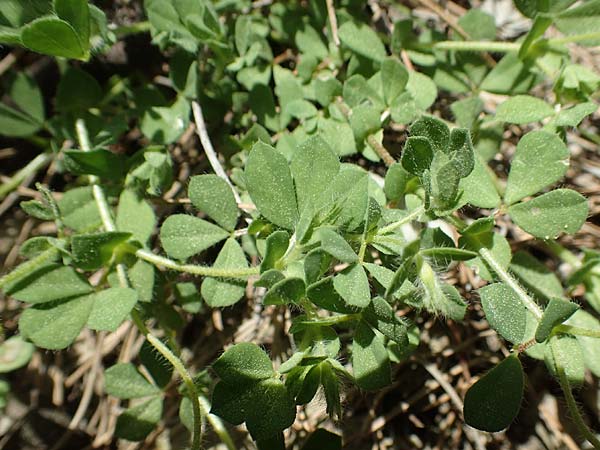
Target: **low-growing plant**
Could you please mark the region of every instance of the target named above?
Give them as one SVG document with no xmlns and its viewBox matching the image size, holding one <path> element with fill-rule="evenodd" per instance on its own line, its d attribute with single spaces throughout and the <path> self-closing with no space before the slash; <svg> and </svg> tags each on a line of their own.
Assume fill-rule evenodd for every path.
<svg viewBox="0 0 600 450">
<path fill-rule="evenodd" d="M 517 42 L 497 41 L 494 19 L 479 9 L 471 9 L 454 25 L 450 40 L 405 9 L 389 35 L 374 30 L 361 2 L 296 2 L 276 3 L 258 8 L 243 0 L 226 2 L 147 0 L 143 4 L 149 21 L 116 28 L 108 24 L 103 11 L 84 0 L 9 1 L 0 7 L 0 41 L 56 57 L 84 61 L 101 56 L 124 36 L 149 31 L 170 65 L 164 88 L 143 77 L 114 75 L 101 84 L 86 65 L 58 58 L 60 75 L 51 115 L 33 76 L 13 70 L 0 111 L 1 133 L 39 145 L 45 150 L 0 187 L 2 198 L 51 162 L 65 178 L 69 187 L 60 196 L 38 183 L 38 195 L 20 206 L 30 217 L 54 223 L 57 233 L 29 238 L 20 248 L 26 261 L 0 279 L 2 292 L 26 305 L 18 321 L 19 333 L 0 345 L 0 373 L 26 365 L 35 347 L 56 350 L 68 348 L 86 327 L 97 332 L 98 342 L 130 320 L 146 338 L 136 363 L 119 361 L 104 371 L 105 393 L 132 403 L 117 419 L 115 436 L 133 441 L 144 440 L 162 418 L 164 401 L 174 376 L 181 378 L 180 418 L 192 435 L 192 449 L 201 447 L 203 422 L 207 420 L 228 448 L 236 448 L 223 422 L 245 426 L 259 448 L 285 448 L 283 432 L 295 422 L 297 406 L 309 403 L 321 389 L 331 418 L 343 419 L 341 393 L 353 384 L 364 391 L 381 390 L 392 383 L 392 365 L 409 359 L 419 345 L 418 317 L 429 314 L 441 320 L 462 321 L 470 305 L 444 275 L 458 263 L 471 267 L 488 284 L 477 290 L 486 321 L 512 348 L 510 354 L 472 385 L 464 398 L 464 421 L 477 429 L 495 433 L 508 427 L 519 412 L 526 383 L 521 361 L 525 356 L 543 361 L 562 387 L 573 421 L 596 449 L 600 442 L 586 426 L 571 391 L 584 382 L 585 369 L 600 377 L 600 265 L 600 253 L 587 248 L 575 255 L 558 243 L 560 235 L 577 233 L 589 215 L 586 197 L 560 185 L 570 166 L 566 133 L 595 111 L 600 75 L 571 61 L 568 44 L 594 45 L 600 43 L 600 1 L 514 1 L 519 11 L 532 20 L 531 29 Z M 227 308 L 243 300 L 251 287 L 262 306 L 289 310 L 291 348 L 286 361 L 274 363 L 266 350 L 251 342 L 235 343 L 207 368 L 185 367 L 178 342 L 181 321 L 205 308 Z M 193 124 L 214 173 L 192 173 L 181 205 L 164 204 L 162 197 L 174 187 L 174 162 L 169 150 Z M 497 223 L 510 223 L 537 239 L 572 268 L 567 277 L 556 274 L 529 252 L 514 252 Z M 505 179 L 489 164 L 504 144 L 507 126 L 521 131 Z M 341 448 L 341 437 L 320 429 L 302 448 Z M 133 127 L 143 135 L 132 151 L 111 151 Z M 445 114 L 431 114 L 440 89 L 456 99 Z M 483 92 L 506 95 L 493 114 L 482 102 Z M 203 113 L 210 124 L 220 123 L 219 156 L 214 150 Z M 529 94 L 536 86 L 552 83 L 552 102 Z M 402 136 L 401 152 L 386 149 L 389 135 Z M 584 286 L 584 305 L 570 297 L 576 286 Z M 549 26 L 561 31 L 560 37 L 545 37 Z"/>
</svg>

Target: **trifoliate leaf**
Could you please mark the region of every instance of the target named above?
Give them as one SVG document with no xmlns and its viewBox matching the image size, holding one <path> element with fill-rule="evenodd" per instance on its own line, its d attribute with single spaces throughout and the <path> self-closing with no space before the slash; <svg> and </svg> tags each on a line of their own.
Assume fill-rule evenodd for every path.
<svg viewBox="0 0 600 450">
<path fill-rule="evenodd" d="M 538 98 L 527 95 L 517 95 L 510 98 L 498 106 L 495 119 L 501 121 L 518 124 L 524 124 L 532 122 L 536 122 L 554 114 L 554 109 L 544 101 Z"/>
<path fill-rule="evenodd" d="M 224 382 L 233 385 L 244 383 L 251 381 L 258 381 L 272 377 L 274 374 L 271 361 L 266 353 L 259 347 L 255 344 L 249 343 L 240 343 L 231 347 L 220 357 L 213 363 L 212 368 Z"/>
<path fill-rule="evenodd" d="M 358 325 L 355 331 L 352 348 L 352 364 L 354 376 L 357 384 L 361 389 L 370 390 L 377 390 L 391 384 L 391 367 L 386 348 L 380 335 L 375 334 L 366 322 L 361 321 Z"/>
<path fill-rule="evenodd" d="M 490 326 L 511 343 L 516 344 L 522 343 L 525 336 L 526 326 L 526 318 L 527 310 L 517 295 L 510 287 L 503 283 L 496 283 L 485 286 L 478 291 L 480 296 L 483 309 Z"/>
<path fill-rule="evenodd" d="M 115 331 L 128 316 L 138 300 L 138 294 L 134 289 L 128 288 L 109 288 L 93 295 L 93 306 L 87 321 L 87 326 L 92 329 L 100 331 Z"/>
<path fill-rule="evenodd" d="M 554 327 L 562 323 L 574 314 L 579 309 L 578 305 L 562 298 L 551 298 L 544 310 L 543 314 L 535 334 L 535 338 L 538 343 L 544 342 L 550 335 Z"/>
<path fill-rule="evenodd" d="M 119 363 L 105 370 L 104 377 L 105 391 L 110 395 L 123 399 L 128 399 L 144 397 L 159 393 L 160 389 L 149 382 L 137 369 L 132 363 Z"/>
<path fill-rule="evenodd" d="M 333 277 L 333 282 L 335 289 L 349 306 L 354 306 L 360 308 L 366 307 L 370 302 L 370 288 L 367 276 L 363 267 L 359 264 L 353 264 Z"/>
<path fill-rule="evenodd" d="M 212 307 L 224 307 L 232 305 L 241 299 L 245 292 L 246 283 L 242 280 L 223 280 L 215 278 L 205 278 L 202 283 L 201 290 L 202 296 L 208 305 Z M 230 238 L 225 243 L 213 265 L 214 268 L 223 269 L 238 269 L 247 268 L 248 264 L 243 250 L 234 238 Z"/>
<path fill-rule="evenodd" d="M 178 259 L 185 259 L 198 253 L 212 246 L 222 240 L 228 237 L 229 233 L 221 228 L 206 221 L 192 216 L 180 214 L 176 214 L 168 217 L 163 224 L 160 231 L 160 237 L 162 245 L 167 254 L 172 257 Z"/>
</svg>

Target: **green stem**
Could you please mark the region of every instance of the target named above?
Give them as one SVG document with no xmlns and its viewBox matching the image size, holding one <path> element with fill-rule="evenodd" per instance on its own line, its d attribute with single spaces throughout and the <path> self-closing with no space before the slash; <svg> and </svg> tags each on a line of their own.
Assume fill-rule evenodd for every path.
<svg viewBox="0 0 600 450">
<path fill-rule="evenodd" d="M 24 167 L 17 172 L 10 180 L 0 186 L 0 199 L 3 199 L 7 195 L 18 187 L 25 179 L 50 163 L 52 159 L 52 155 L 48 153 L 40 153 Z"/>
<path fill-rule="evenodd" d="M 250 276 L 259 274 L 259 268 L 257 267 L 234 269 L 217 268 L 190 264 L 182 264 L 167 258 L 155 254 L 147 250 L 141 249 L 135 253 L 137 257 L 158 266 L 177 271 L 202 276 L 222 278 L 246 278 Z"/>
<path fill-rule="evenodd" d="M 517 52 L 522 44 L 510 42 L 499 42 L 477 41 L 442 41 L 434 44 L 432 48 L 439 50 L 470 51 L 501 52 L 499 53 Z"/>
<path fill-rule="evenodd" d="M 578 407 L 572 392 L 570 384 L 563 367 L 557 360 L 557 353 L 553 344 L 551 348 L 554 355 L 555 366 L 558 373 L 560 386 L 564 393 L 567 406 L 573 421 L 579 431 L 592 445 L 596 450 L 600 450 L 600 441 L 588 427 L 585 422 Z"/>
<path fill-rule="evenodd" d="M 32 273 L 39 268 L 52 261 L 59 255 L 59 251 L 56 247 L 51 247 L 35 257 L 21 264 L 12 271 L 0 279 L 0 289 L 2 289 L 14 282 L 27 275 Z"/>
<path fill-rule="evenodd" d="M 148 32 L 151 30 L 151 25 L 149 21 L 143 21 L 128 25 L 122 25 L 117 27 L 112 30 L 118 39 L 120 39 L 130 35 Z"/>
<path fill-rule="evenodd" d="M 200 394 L 199 399 L 200 411 L 203 416 L 207 418 L 213 429 L 223 443 L 224 443 L 228 450 L 237 450 L 235 445 L 228 431 L 223 422 L 219 417 L 215 415 L 210 413 L 211 406 L 209 400 L 204 396 Z"/>
<path fill-rule="evenodd" d="M 600 338 L 600 330 L 594 330 L 563 324 L 556 326 L 555 331 L 559 333 L 563 333 L 568 334 L 596 338 Z"/>
<path fill-rule="evenodd" d="M 150 333 L 150 332 L 143 322 L 137 310 L 133 308 L 131 315 L 133 322 L 153 347 L 168 360 L 182 379 L 189 391 L 192 403 L 194 420 L 194 430 L 192 440 L 192 450 L 199 450 L 201 447 L 201 422 L 200 407 L 198 399 L 198 393 L 192 378 L 185 368 L 180 359 L 175 355 L 171 351 L 164 343 Z M 104 228 L 108 231 L 113 231 L 117 229 L 112 218 L 106 197 L 102 188 L 98 183 L 98 178 L 91 176 L 89 181 L 93 183 L 94 197 L 101 216 Z M 91 147 L 87 130 L 85 123 L 81 118 L 76 121 L 76 131 L 80 146 L 83 151 L 89 151 Z M 123 287 L 129 287 L 129 282 L 124 264 L 118 264 L 116 268 L 120 286 Z"/>
<path fill-rule="evenodd" d="M 420 206 L 403 218 L 397 221 L 387 225 L 379 229 L 377 233 L 379 235 L 383 235 L 392 232 L 403 225 L 410 222 L 414 220 L 426 211 L 423 206 Z"/>
<path fill-rule="evenodd" d="M 548 43 L 552 45 L 556 45 L 581 42 L 589 40 L 600 40 L 600 32 L 589 32 L 591 33 L 586 33 L 567 36 L 562 37 L 558 38 L 549 39 Z"/>
<path fill-rule="evenodd" d="M 527 293 L 519 283 L 496 259 L 490 250 L 482 245 L 477 239 L 471 239 L 478 248 L 477 252 L 479 255 L 501 280 L 511 288 L 519 298 L 525 307 L 533 314 L 537 321 L 541 320 L 543 312 L 537 303 Z M 452 216 L 445 217 L 446 221 L 455 226 L 460 233 L 466 228 L 466 224 L 459 218 Z"/>
<path fill-rule="evenodd" d="M 523 304 L 534 316 L 538 321 L 542 319 L 543 312 L 539 306 L 526 292 L 512 275 L 505 269 L 501 266 L 490 251 L 490 250 L 484 247 L 481 247 L 478 252 L 480 256 L 492 269 L 502 281 L 512 289 L 519 298 Z"/>
</svg>

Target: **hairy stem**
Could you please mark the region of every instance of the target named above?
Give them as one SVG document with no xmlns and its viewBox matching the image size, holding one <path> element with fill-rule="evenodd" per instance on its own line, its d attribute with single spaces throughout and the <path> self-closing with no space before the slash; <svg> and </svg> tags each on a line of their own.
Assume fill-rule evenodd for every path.
<svg viewBox="0 0 600 450">
<path fill-rule="evenodd" d="M 479 255 L 494 272 L 498 277 L 502 281 L 510 287 L 519 298 L 525 307 L 533 314 L 537 321 L 541 320 L 543 312 L 534 299 L 529 296 L 525 290 L 513 276 L 510 272 L 503 267 L 496 259 L 490 250 L 482 245 L 479 241 L 472 239 L 478 247 L 477 251 Z M 466 224 L 459 218 L 453 216 L 449 216 L 445 218 L 447 222 L 451 223 L 460 232 L 466 228 Z"/>
<path fill-rule="evenodd" d="M 487 52 L 498 52 L 500 53 L 517 52 L 521 46 L 519 43 L 505 42 L 470 41 L 442 41 L 434 44 L 433 48 L 440 50 L 469 51 L 480 52 L 480 51 Z"/>
<path fill-rule="evenodd" d="M 168 258 L 157 255 L 147 250 L 141 249 L 136 252 L 137 257 L 150 263 L 158 266 L 177 271 L 202 276 L 222 278 L 246 278 L 250 276 L 259 274 L 259 268 L 255 267 L 235 269 L 225 269 L 189 264 L 181 264 Z"/>
<path fill-rule="evenodd" d="M 380 143 L 378 141 L 374 135 L 369 135 L 367 138 L 368 145 L 369 144 L 388 167 L 395 163 L 395 160 L 383 145 Z"/>
<path fill-rule="evenodd" d="M 52 261 L 59 255 L 59 251 L 56 247 L 51 247 L 35 257 L 19 265 L 12 271 L 0 279 L 0 289 L 1 289 L 27 275 L 32 273 L 39 268 Z"/>
<path fill-rule="evenodd" d="M 600 338 L 600 330 L 595 330 L 583 328 L 578 327 L 564 324 L 562 324 L 555 327 L 556 332 L 574 335 L 587 337 Z"/>
<path fill-rule="evenodd" d="M 198 393 L 193 380 L 181 361 L 165 344 L 153 335 L 150 332 L 143 322 L 137 310 L 133 308 L 131 315 L 133 322 L 151 345 L 162 355 L 167 359 L 182 379 L 189 391 L 192 403 L 194 422 L 194 430 L 192 440 L 192 450 L 199 450 L 201 447 L 201 422 L 200 407 L 198 399 Z M 111 215 L 109 206 L 103 189 L 98 183 L 98 178 L 94 176 L 90 176 L 90 181 L 93 185 L 94 192 L 94 197 L 101 216 L 103 225 L 106 231 L 115 231 L 116 227 Z M 76 120 L 76 130 L 80 146 L 83 151 L 89 151 L 91 148 L 88 132 L 83 119 Z M 123 287 L 129 287 L 129 282 L 127 276 L 126 269 L 123 264 L 118 264 L 116 268 L 120 286 Z"/>
<path fill-rule="evenodd" d="M 200 394 L 199 398 L 200 410 L 203 416 L 207 418 L 213 429 L 223 443 L 224 443 L 228 450 L 237 450 L 235 445 L 228 431 L 223 422 L 219 417 L 215 415 L 210 413 L 211 406 L 208 399 L 204 396 Z"/>
<path fill-rule="evenodd" d="M 423 206 L 420 206 L 406 216 L 399 220 L 395 222 L 389 224 L 379 229 L 377 233 L 379 235 L 383 235 L 391 232 L 395 230 L 405 224 L 410 222 L 414 220 L 426 211 Z"/>
<path fill-rule="evenodd" d="M 559 383 L 564 393 L 567 406 L 572 419 L 579 431 L 592 445 L 596 450 L 600 450 L 600 441 L 588 427 L 585 422 L 574 397 L 571 388 L 570 383 L 563 367 L 557 359 L 558 353 L 555 349 L 554 345 L 550 345 L 554 356 L 555 365 L 559 378 Z"/>
<path fill-rule="evenodd" d="M 17 172 L 14 176 L 0 186 L 0 200 L 14 190 L 27 178 L 49 164 L 52 159 L 52 155 L 48 153 L 40 153 L 24 167 Z"/>
</svg>

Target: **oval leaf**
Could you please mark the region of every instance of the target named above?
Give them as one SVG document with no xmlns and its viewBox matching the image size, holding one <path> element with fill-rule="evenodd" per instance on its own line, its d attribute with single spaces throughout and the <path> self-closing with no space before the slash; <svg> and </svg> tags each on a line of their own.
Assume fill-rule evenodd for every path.
<svg viewBox="0 0 600 450">
<path fill-rule="evenodd" d="M 498 432 L 509 426 L 516 416 L 520 408 L 523 395 L 524 383 L 524 375 L 521 363 L 517 356 L 509 356 L 485 375 L 470 388 L 465 397 L 464 406 L 464 417 L 467 424 L 482 431 L 493 432 Z"/>
<path fill-rule="evenodd" d="M 274 224 L 286 229 L 293 229 L 298 217 L 298 211 L 293 182 L 287 162 L 284 156 L 268 144 L 258 142 L 251 150 L 245 169 L 246 181 L 249 193 L 261 214 Z"/>
</svg>

